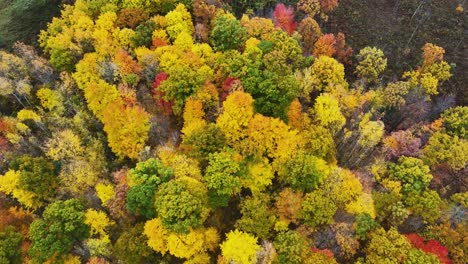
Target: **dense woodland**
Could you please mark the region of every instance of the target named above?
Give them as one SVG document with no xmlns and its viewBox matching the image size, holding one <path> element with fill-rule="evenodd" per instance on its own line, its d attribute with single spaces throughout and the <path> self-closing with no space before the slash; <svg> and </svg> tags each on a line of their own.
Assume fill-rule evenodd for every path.
<svg viewBox="0 0 468 264">
<path fill-rule="evenodd" d="M 353 263 L 358 264 L 468 264 L 468 120 L 465 40 L 467 20 L 464 0 L 427 0 L 373 1 L 351 0 L 228 1 L 214 0 L 113 0 L 39 1 L 10 0 L 0 3 L 0 68 L 0 263 L 88 263 L 287 264 Z"/>
</svg>

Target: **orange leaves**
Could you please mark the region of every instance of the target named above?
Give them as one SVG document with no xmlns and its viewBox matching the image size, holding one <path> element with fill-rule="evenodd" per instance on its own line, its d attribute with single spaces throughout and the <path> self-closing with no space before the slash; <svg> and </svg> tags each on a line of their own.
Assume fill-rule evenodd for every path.
<svg viewBox="0 0 468 264">
<path fill-rule="evenodd" d="M 317 57 L 322 55 L 332 57 L 332 56 L 336 58 L 344 64 L 351 64 L 350 58 L 353 52 L 352 48 L 345 46 L 345 35 L 341 32 L 336 35 L 330 34 L 326 34 L 321 36 L 314 45 L 313 55 Z"/>
<path fill-rule="evenodd" d="M 314 48 L 313 55 L 317 57 L 323 55 L 330 57 L 332 57 L 336 52 L 335 46 L 336 44 L 336 40 L 334 35 L 332 34 L 325 34 L 320 37 L 314 45 Z"/>
</svg>

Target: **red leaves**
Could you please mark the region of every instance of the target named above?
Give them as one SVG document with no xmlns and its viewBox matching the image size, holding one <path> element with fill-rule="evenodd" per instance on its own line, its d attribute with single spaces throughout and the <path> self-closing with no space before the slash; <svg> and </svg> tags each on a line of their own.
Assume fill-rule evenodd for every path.
<svg viewBox="0 0 468 264">
<path fill-rule="evenodd" d="M 312 252 L 325 255 L 326 256 L 329 258 L 334 258 L 334 256 L 333 252 L 329 249 L 324 249 L 312 248 Z"/>
<path fill-rule="evenodd" d="M 430 240 L 426 243 L 424 243 L 424 238 L 415 233 L 411 233 L 406 235 L 407 239 L 411 242 L 412 245 L 425 252 L 428 253 L 435 255 L 442 263 L 446 264 L 450 264 L 452 263 L 450 259 L 448 257 L 448 249 L 437 241 L 435 240 Z"/>
<path fill-rule="evenodd" d="M 153 96 L 156 102 L 157 107 L 162 110 L 165 115 L 170 115 L 172 112 L 172 108 L 174 104 L 174 102 L 172 101 L 168 101 L 164 99 L 164 92 L 157 89 L 163 81 L 165 81 L 168 77 L 167 73 L 163 72 L 161 72 L 155 76 L 155 80 L 152 86 L 152 88 Z"/>
<path fill-rule="evenodd" d="M 276 5 L 273 16 L 274 16 L 274 18 L 275 26 L 279 27 L 290 35 L 293 33 L 298 23 L 294 21 L 294 10 L 291 6 L 287 7 L 284 4 L 280 3 Z"/>
<path fill-rule="evenodd" d="M 239 85 L 240 83 L 239 79 L 231 77 L 227 77 L 224 81 L 222 87 L 222 91 L 220 96 L 220 100 L 221 102 L 225 101 L 225 100 L 230 93 L 232 93 L 233 88 Z"/>
</svg>

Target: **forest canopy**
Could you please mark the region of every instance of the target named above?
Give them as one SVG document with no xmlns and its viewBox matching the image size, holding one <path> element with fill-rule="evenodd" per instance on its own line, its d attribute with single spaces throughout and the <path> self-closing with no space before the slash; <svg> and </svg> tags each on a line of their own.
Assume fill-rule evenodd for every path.
<svg viewBox="0 0 468 264">
<path fill-rule="evenodd" d="M 0 62 L 0 263 L 185 263 L 189 264 L 346 263 L 364 264 L 385 263 L 467 263 L 468 108 L 466 104 L 466 68 L 459 49 L 464 49 L 462 27 L 466 19 L 463 1 L 400 1 L 393 6 L 381 0 L 378 14 L 354 0 L 231 1 L 209 0 L 80 0 L 60 1 L 8 1 L 0 6 Z M 39 15 L 34 10 L 44 11 L 38 35 L 27 25 Z M 409 16 L 412 35 L 396 31 Z M 390 26 L 393 16 L 401 16 L 401 21 Z M 441 41 L 440 34 L 451 36 L 453 41 Z M 389 22 L 381 19 L 393 10 Z M 55 16 L 45 25 L 49 12 Z M 375 13 L 364 17 L 363 11 Z M 368 21 L 375 16 L 377 23 Z M 379 30 L 394 27 L 392 31 Z"/>
</svg>

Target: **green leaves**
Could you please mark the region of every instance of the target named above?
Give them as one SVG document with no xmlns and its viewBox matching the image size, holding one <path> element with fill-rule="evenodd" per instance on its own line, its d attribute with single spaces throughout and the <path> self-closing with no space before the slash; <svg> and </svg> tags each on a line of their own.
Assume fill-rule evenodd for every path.
<svg viewBox="0 0 468 264">
<path fill-rule="evenodd" d="M 171 181 L 161 185 L 156 193 L 155 204 L 156 209 L 159 219 L 160 217 L 165 228 L 171 231 L 181 233 L 188 233 L 190 228 L 201 226 L 204 220 L 203 212 L 204 212 L 202 201 L 194 195 L 189 192 L 183 185 L 175 181 Z"/>
<path fill-rule="evenodd" d="M 244 44 L 247 37 L 247 33 L 245 29 L 241 25 L 239 21 L 233 17 L 228 15 L 220 15 L 214 22 L 214 26 L 211 34 L 210 41 L 215 50 L 220 51 L 225 51 L 231 49 L 238 49 Z"/>
<path fill-rule="evenodd" d="M 58 201 L 47 206 L 43 214 L 43 219 L 36 220 L 31 224 L 29 234 L 32 244 L 29 252 L 35 262 L 42 263 L 47 260 L 52 258 L 56 261 L 60 261 L 73 247 L 74 243 L 89 237 L 89 227 L 84 223 L 85 219 L 84 208 L 82 204 L 76 199 L 62 201 Z"/>
</svg>

